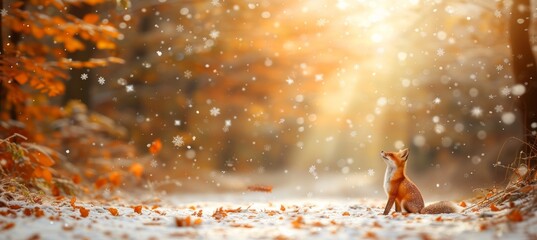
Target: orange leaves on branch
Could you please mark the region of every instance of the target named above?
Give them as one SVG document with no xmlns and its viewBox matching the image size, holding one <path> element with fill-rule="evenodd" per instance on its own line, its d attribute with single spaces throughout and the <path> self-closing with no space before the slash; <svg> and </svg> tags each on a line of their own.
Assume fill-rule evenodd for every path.
<svg viewBox="0 0 537 240">
<path fill-rule="evenodd" d="M 157 154 L 159 151 L 160 153 L 160 151 L 162 147 L 162 143 L 160 139 L 158 139 L 154 140 L 150 145 L 149 148 L 149 152 L 153 154 Z"/>
<path fill-rule="evenodd" d="M 25 84 L 28 80 L 28 75 L 26 73 L 22 72 L 20 73 L 19 74 L 15 76 L 15 80 L 20 84 Z"/>
<path fill-rule="evenodd" d="M 99 15 L 92 13 L 88 14 L 87 14 L 83 17 L 83 21 L 84 21 L 89 24 L 96 24 L 99 20 Z"/>
</svg>

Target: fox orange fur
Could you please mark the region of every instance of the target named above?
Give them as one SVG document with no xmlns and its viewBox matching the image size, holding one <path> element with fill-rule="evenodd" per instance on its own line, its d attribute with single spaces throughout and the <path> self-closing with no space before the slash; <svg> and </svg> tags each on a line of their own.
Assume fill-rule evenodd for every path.
<svg viewBox="0 0 537 240">
<path fill-rule="evenodd" d="M 381 151 L 380 155 L 387 165 L 384 182 L 384 189 L 388 197 L 388 200 L 383 214 L 387 215 L 395 202 L 395 208 L 396 212 L 400 212 L 404 210 L 409 213 L 435 214 L 442 213 L 453 213 L 459 211 L 458 206 L 452 202 L 446 201 L 438 202 L 425 207 L 422 195 L 418 188 L 408 177 L 405 172 L 406 164 L 409 154 L 409 149 L 404 149 L 397 152 L 387 152 Z"/>
</svg>

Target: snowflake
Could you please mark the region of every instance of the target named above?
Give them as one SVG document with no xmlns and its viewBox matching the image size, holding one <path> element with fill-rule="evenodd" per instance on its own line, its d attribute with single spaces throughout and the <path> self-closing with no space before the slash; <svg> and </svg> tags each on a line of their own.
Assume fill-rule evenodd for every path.
<svg viewBox="0 0 537 240">
<path fill-rule="evenodd" d="M 503 112 L 504 108 L 502 105 L 496 105 L 495 108 L 494 108 L 497 113 Z"/>
<path fill-rule="evenodd" d="M 489 99 L 494 99 L 496 96 L 492 94 L 490 94 L 489 97 Z"/>
<path fill-rule="evenodd" d="M 88 74 L 86 73 L 82 73 L 84 74 L 81 74 L 80 78 L 83 80 L 87 80 L 88 78 Z"/>
<path fill-rule="evenodd" d="M 434 104 L 440 104 L 441 103 L 441 99 L 438 97 L 436 97 L 433 101 Z"/>
<path fill-rule="evenodd" d="M 309 172 L 309 173 L 313 175 L 315 179 L 318 179 L 318 176 L 316 171 L 316 167 L 317 166 L 313 165 L 311 167 L 310 165 Z"/>
<path fill-rule="evenodd" d="M 438 48 L 440 49 L 437 49 L 436 53 L 438 56 L 442 56 L 446 53 L 445 52 L 443 48 Z"/>
<path fill-rule="evenodd" d="M 214 6 L 221 6 L 221 2 L 220 4 L 219 0 L 211 0 L 211 4 Z"/>
<path fill-rule="evenodd" d="M 172 144 L 173 142 L 174 146 L 179 147 L 181 147 L 184 143 L 183 137 L 178 135 L 174 137 L 173 136 Z"/>
<path fill-rule="evenodd" d="M 501 89 L 501 94 L 505 96 L 507 96 L 511 93 L 511 89 L 509 87 L 505 86 L 505 87 Z"/>
<path fill-rule="evenodd" d="M 181 124 L 181 120 L 175 120 L 174 123 L 175 126 L 180 126 Z"/>
<path fill-rule="evenodd" d="M 219 115 L 220 113 L 220 109 L 215 107 L 214 106 L 211 110 L 210 108 L 210 114 L 211 116 L 215 116 L 215 117 Z"/>
<path fill-rule="evenodd" d="M 176 31 L 181 32 L 185 31 L 184 30 L 184 26 L 180 24 L 178 26 L 177 24 Z"/>
<path fill-rule="evenodd" d="M 188 79 L 190 79 L 192 76 L 192 72 L 190 70 L 186 70 L 185 72 L 184 70 L 184 77 Z"/>
<path fill-rule="evenodd" d="M 294 80 L 289 77 L 286 79 L 286 82 L 289 84 L 287 85 L 292 85 L 294 82 Z"/>
<path fill-rule="evenodd" d="M 103 78 L 102 76 L 98 78 L 98 82 L 100 85 L 104 85 L 105 83 L 105 81 L 104 76 Z"/>
<path fill-rule="evenodd" d="M 503 65 L 500 64 L 496 66 L 496 70 L 499 71 L 503 70 L 504 66 L 503 68 Z"/>
<path fill-rule="evenodd" d="M 479 107 L 473 107 L 471 111 L 471 114 L 475 117 L 479 117 L 483 114 L 483 110 Z"/>
<path fill-rule="evenodd" d="M 374 169 L 368 169 L 367 171 L 369 176 L 374 176 L 375 172 Z"/>
<path fill-rule="evenodd" d="M 328 21 L 326 19 L 322 18 L 320 19 L 318 19 L 317 22 L 317 26 L 322 27 L 326 25 Z"/>
<path fill-rule="evenodd" d="M 158 162 L 154 159 L 153 159 L 150 164 L 152 166 L 150 167 L 156 168 L 158 166 Z"/>
<path fill-rule="evenodd" d="M 126 88 L 126 92 L 133 92 L 134 90 L 134 89 L 133 85 L 126 85 L 125 88 Z"/>
<path fill-rule="evenodd" d="M 322 81 L 324 79 L 324 75 L 322 74 L 316 74 L 315 77 L 315 81 Z"/>
<path fill-rule="evenodd" d="M 496 15 L 494 16 L 498 18 L 502 17 L 502 14 L 500 10 L 495 10 L 494 15 Z"/>
<path fill-rule="evenodd" d="M 211 38 L 215 39 L 219 37 L 220 33 L 220 32 L 216 30 L 212 30 L 209 35 Z"/>
<path fill-rule="evenodd" d="M 186 45 L 184 51 L 185 49 L 185 54 L 187 55 L 191 55 L 193 51 L 193 47 L 190 45 Z"/>
<path fill-rule="evenodd" d="M 231 120 L 225 120 L 225 126 L 230 127 L 231 125 Z"/>
<path fill-rule="evenodd" d="M 8 12 L 6 9 L 1 9 L 0 11 L 0 15 L 3 17 L 7 16 Z"/>
<path fill-rule="evenodd" d="M 214 41 L 211 39 L 207 39 L 204 43 L 204 48 L 212 48 L 210 47 L 214 46 Z"/>
</svg>

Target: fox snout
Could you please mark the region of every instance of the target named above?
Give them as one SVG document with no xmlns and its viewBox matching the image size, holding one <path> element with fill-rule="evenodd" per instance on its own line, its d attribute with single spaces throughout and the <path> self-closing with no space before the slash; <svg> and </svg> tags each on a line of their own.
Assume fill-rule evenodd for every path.
<svg viewBox="0 0 537 240">
<path fill-rule="evenodd" d="M 380 154 L 381 158 L 386 159 L 386 153 L 384 151 L 380 151 Z"/>
</svg>

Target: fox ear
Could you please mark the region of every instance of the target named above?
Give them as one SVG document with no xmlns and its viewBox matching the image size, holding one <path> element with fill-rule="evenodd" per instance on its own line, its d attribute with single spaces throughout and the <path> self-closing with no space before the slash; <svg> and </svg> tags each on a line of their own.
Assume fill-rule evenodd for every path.
<svg viewBox="0 0 537 240">
<path fill-rule="evenodd" d="M 401 158 L 405 161 L 407 160 L 409 155 L 409 151 L 408 148 L 407 148 L 400 150 L 400 154 L 399 152 Z"/>
</svg>

